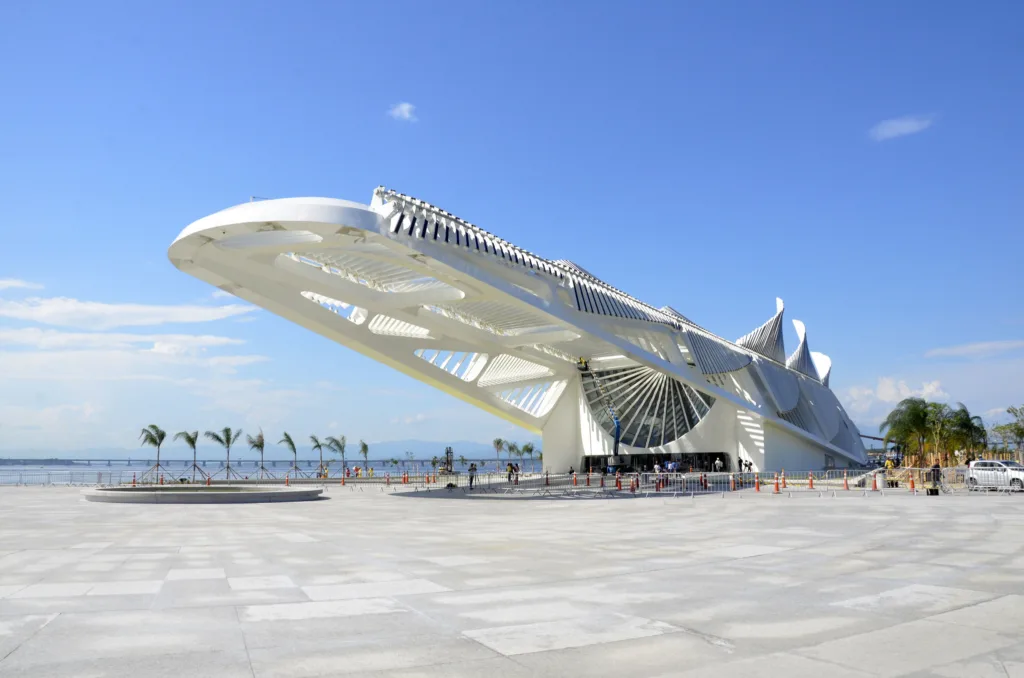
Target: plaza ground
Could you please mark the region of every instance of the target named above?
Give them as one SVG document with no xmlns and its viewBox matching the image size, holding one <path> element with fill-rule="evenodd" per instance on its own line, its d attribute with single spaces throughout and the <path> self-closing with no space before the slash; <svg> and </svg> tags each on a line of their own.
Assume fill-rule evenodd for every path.
<svg viewBox="0 0 1024 678">
<path fill-rule="evenodd" d="M 738 493 L 722 497 L 585 500 L 398 496 L 331 486 L 324 501 L 293 504 L 218 506 L 134 506 L 86 503 L 76 488 L 0 487 L 0 677 L 9 678 L 148 676 L 489 676 L 831 676 L 1024 676 L 1024 496 L 778 496 Z"/>
</svg>

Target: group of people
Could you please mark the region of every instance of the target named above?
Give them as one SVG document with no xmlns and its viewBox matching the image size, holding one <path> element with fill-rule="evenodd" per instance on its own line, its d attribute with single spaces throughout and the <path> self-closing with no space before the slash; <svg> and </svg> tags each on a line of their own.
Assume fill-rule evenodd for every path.
<svg viewBox="0 0 1024 678">
<path fill-rule="evenodd" d="M 507 479 L 510 484 L 518 485 L 519 483 L 520 468 L 518 463 L 513 463 L 510 461 L 507 465 L 506 469 L 507 475 Z"/>
</svg>

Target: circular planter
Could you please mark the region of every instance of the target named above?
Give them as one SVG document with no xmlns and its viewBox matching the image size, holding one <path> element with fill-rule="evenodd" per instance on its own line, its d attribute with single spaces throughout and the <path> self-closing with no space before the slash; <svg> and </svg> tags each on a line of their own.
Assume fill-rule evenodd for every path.
<svg viewBox="0 0 1024 678">
<path fill-rule="evenodd" d="M 162 486 L 117 486 L 93 488 L 82 491 L 87 501 L 113 503 L 188 504 L 212 504 L 257 503 L 306 501 L 319 499 L 323 492 L 323 488 L 270 487 L 264 486 L 227 485 L 166 485 Z"/>
</svg>

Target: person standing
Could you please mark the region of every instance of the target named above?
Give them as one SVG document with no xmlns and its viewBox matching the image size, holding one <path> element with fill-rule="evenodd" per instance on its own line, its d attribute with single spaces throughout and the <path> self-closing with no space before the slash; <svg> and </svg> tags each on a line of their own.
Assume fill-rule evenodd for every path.
<svg viewBox="0 0 1024 678">
<path fill-rule="evenodd" d="M 477 467 L 475 462 L 470 464 L 468 472 L 469 472 L 469 489 L 473 491 L 477 471 Z"/>
</svg>

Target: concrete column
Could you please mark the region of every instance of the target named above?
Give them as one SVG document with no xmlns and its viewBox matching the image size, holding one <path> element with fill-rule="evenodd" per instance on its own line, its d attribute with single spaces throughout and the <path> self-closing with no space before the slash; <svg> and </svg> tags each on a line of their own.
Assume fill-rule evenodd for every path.
<svg viewBox="0 0 1024 678">
<path fill-rule="evenodd" d="M 582 443 L 579 414 L 580 383 L 578 378 L 574 375 L 569 378 L 567 386 L 550 414 L 542 431 L 543 469 L 552 473 L 566 473 L 570 466 L 579 471 L 584 451 Z"/>
</svg>

